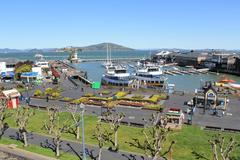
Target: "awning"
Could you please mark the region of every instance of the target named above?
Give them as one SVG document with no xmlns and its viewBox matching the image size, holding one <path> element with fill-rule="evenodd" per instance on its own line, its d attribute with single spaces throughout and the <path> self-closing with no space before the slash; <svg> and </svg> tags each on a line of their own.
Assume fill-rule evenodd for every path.
<svg viewBox="0 0 240 160">
<path fill-rule="evenodd" d="M 1 77 L 5 78 L 6 77 L 12 77 L 10 78 L 14 77 L 14 72 L 10 71 L 11 72 L 3 72 L 1 73 Z"/>
<path fill-rule="evenodd" d="M 10 90 L 6 90 L 2 91 L 3 95 L 8 98 L 10 98 L 19 97 L 20 95 L 20 94 L 16 89 L 12 89 Z"/>
<path fill-rule="evenodd" d="M 21 74 L 21 77 L 37 77 L 38 76 L 38 72 L 25 72 Z"/>
</svg>

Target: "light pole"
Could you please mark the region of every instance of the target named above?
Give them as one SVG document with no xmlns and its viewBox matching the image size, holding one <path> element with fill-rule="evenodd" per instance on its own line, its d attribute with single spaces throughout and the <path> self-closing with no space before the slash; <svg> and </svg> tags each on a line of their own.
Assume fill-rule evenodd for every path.
<svg viewBox="0 0 240 160">
<path fill-rule="evenodd" d="M 80 107 L 82 110 L 81 114 L 83 114 L 81 116 L 82 120 L 81 118 L 82 126 L 81 124 L 82 128 L 82 142 L 83 156 L 83 160 L 86 160 L 85 143 L 85 139 L 84 124 L 84 106 L 85 108 L 84 103 L 83 105 L 81 102 Z"/>
</svg>

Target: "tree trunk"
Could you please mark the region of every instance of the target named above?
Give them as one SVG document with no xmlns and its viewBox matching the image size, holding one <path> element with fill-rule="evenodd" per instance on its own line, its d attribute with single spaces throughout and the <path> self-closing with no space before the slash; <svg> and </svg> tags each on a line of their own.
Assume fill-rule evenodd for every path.
<svg viewBox="0 0 240 160">
<path fill-rule="evenodd" d="M 101 160 L 102 150 L 102 148 L 99 148 L 99 151 L 98 160 Z"/>
<path fill-rule="evenodd" d="M 49 131 L 49 132 L 47 133 L 52 134 L 52 128 L 50 126 Z"/>
<path fill-rule="evenodd" d="M 216 144 L 213 144 L 213 148 L 214 160 L 218 160 L 217 149 L 217 148 Z"/>
<path fill-rule="evenodd" d="M 80 127 L 78 125 L 77 129 L 76 138 L 78 140 L 80 136 Z"/>
<path fill-rule="evenodd" d="M 117 140 L 118 136 L 117 138 L 118 133 L 117 130 L 114 134 L 114 145 L 116 149 L 118 144 L 118 138 Z"/>
<path fill-rule="evenodd" d="M 159 155 L 160 151 L 157 151 L 154 156 L 153 159 L 154 160 L 160 160 L 161 156 Z"/>
<path fill-rule="evenodd" d="M 56 142 L 56 157 L 59 157 L 60 155 L 60 141 L 58 139 Z"/>
<path fill-rule="evenodd" d="M 27 133 L 25 132 L 22 133 L 24 142 L 24 147 L 27 147 L 28 146 L 27 137 Z"/>
<path fill-rule="evenodd" d="M 160 157 L 157 155 L 156 154 L 153 158 L 153 160 L 160 160 Z"/>
</svg>

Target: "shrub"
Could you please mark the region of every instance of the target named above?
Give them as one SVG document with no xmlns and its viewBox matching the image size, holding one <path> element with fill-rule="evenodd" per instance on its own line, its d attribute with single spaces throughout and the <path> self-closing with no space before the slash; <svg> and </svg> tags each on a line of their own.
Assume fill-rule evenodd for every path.
<svg viewBox="0 0 240 160">
<path fill-rule="evenodd" d="M 150 99 L 148 99 L 154 103 L 157 103 L 159 101 L 160 97 L 160 95 L 152 95 Z"/>
<path fill-rule="evenodd" d="M 51 88 L 46 88 L 45 90 L 45 94 L 48 95 L 50 95 L 53 91 L 53 89 Z"/>
<path fill-rule="evenodd" d="M 34 96 L 41 96 L 43 94 L 41 90 L 40 89 L 37 89 L 36 91 L 35 89 Z"/>
<path fill-rule="evenodd" d="M 95 95 L 92 93 L 87 93 L 83 96 L 88 97 L 93 97 Z"/>
<path fill-rule="evenodd" d="M 168 99 L 167 98 L 167 95 L 165 94 L 160 94 L 159 97 L 159 99 L 164 100 Z"/>
<path fill-rule="evenodd" d="M 67 102 L 73 101 L 73 98 L 65 97 L 61 100 Z"/>
<path fill-rule="evenodd" d="M 73 100 L 71 103 L 78 104 L 84 103 L 88 102 L 89 99 L 86 97 L 81 97 L 81 98 Z"/>
<path fill-rule="evenodd" d="M 116 98 L 120 98 L 125 96 L 129 93 L 126 92 L 120 91 L 115 94 Z"/>
<path fill-rule="evenodd" d="M 60 93 L 58 92 L 54 92 L 50 95 L 54 98 L 59 98 L 60 97 Z"/>
<path fill-rule="evenodd" d="M 108 102 L 104 105 L 104 106 L 110 109 L 113 108 L 118 104 L 117 101 L 110 101 Z"/>
<path fill-rule="evenodd" d="M 104 90 L 101 92 L 103 95 L 107 95 L 111 93 L 111 91 L 109 90 Z"/>
</svg>

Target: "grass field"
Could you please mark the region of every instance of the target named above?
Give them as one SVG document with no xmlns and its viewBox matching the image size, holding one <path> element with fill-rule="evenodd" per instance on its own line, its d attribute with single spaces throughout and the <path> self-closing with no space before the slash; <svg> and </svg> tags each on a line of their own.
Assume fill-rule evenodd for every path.
<svg viewBox="0 0 240 160">
<path fill-rule="evenodd" d="M 210 146 L 208 142 L 212 135 L 216 134 L 218 132 L 200 130 L 200 127 L 194 126 L 184 126 L 182 130 L 178 131 L 173 131 L 169 137 L 169 141 L 173 140 L 177 142 L 176 143 L 173 148 L 173 156 L 175 160 L 189 160 L 196 159 L 192 153 L 194 150 L 200 153 L 204 153 L 207 157 L 211 157 L 210 152 Z M 120 150 L 122 150 L 131 152 L 144 153 L 140 150 L 135 148 L 130 147 L 126 142 L 132 141 L 132 138 L 136 138 L 143 139 L 143 136 L 141 132 L 142 128 L 131 127 L 122 125 L 119 130 L 118 137 L 119 144 L 120 146 Z M 36 114 L 30 119 L 28 127 L 28 131 L 31 131 L 42 134 L 47 134 L 47 132 L 42 128 L 44 120 L 48 119 L 46 111 L 40 110 L 36 110 Z M 86 115 L 84 121 L 85 119 L 85 140 L 87 144 L 97 145 L 97 142 L 91 138 L 97 122 L 98 118 L 95 116 Z M 68 121 L 71 125 L 71 117 L 69 113 L 64 112 L 60 114 L 60 122 Z M 14 115 L 7 119 L 8 124 L 12 127 L 16 128 L 16 124 L 14 120 Z M 235 137 L 240 143 L 240 134 L 226 133 L 222 133 L 227 137 Z M 240 148 L 236 148 L 238 149 L 231 155 L 236 159 L 240 159 Z M 75 140 L 74 135 L 65 133 L 63 136 L 66 139 Z M 40 153 L 42 149 L 37 149 Z M 107 124 L 104 126 L 106 127 L 109 125 Z M 14 113 L 15 115 L 14 111 L 10 111 Z M 53 155 L 55 153 L 50 153 Z M 2 143 L 1 139 L 0 143 Z M 165 144 L 166 146 L 169 144 Z"/>
</svg>

